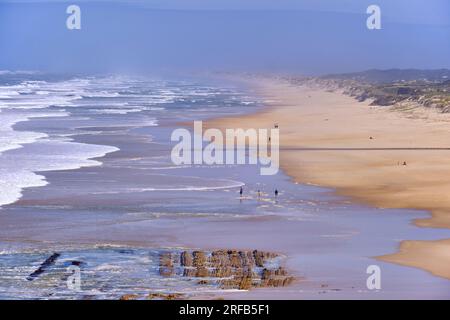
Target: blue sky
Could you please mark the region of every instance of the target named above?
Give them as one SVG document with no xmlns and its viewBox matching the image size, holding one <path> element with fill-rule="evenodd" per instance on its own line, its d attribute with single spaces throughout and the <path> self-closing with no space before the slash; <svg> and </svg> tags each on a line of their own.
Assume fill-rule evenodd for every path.
<svg viewBox="0 0 450 320">
<path fill-rule="evenodd" d="M 111 72 L 134 71 L 153 72 L 169 70 L 184 71 L 221 70 L 313 74 L 356 71 L 373 68 L 450 68 L 450 1 L 443 0 L 200 0 L 64 1 L 0 0 L 0 70 L 35 70 L 59 72 Z M 82 13 L 82 30 L 68 30 L 64 24 L 68 15 L 64 12 L 69 4 L 80 5 Z M 366 27 L 366 9 L 369 4 L 379 4 L 382 15 L 382 30 L 369 31 Z"/>
</svg>

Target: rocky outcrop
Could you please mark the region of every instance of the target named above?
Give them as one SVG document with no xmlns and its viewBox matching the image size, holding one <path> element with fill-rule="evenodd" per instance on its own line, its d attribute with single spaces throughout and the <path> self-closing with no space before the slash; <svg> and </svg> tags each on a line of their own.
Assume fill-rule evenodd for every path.
<svg viewBox="0 0 450 320">
<path fill-rule="evenodd" d="M 274 270 L 270 270 L 265 268 L 262 273 L 262 285 L 265 286 L 271 286 L 275 287 L 286 286 L 290 284 L 294 280 L 293 277 L 289 277 L 286 270 L 284 268 L 280 267 L 278 269 Z"/>
<path fill-rule="evenodd" d="M 55 264 L 56 260 L 60 257 L 60 253 L 54 253 L 49 257 L 42 263 L 38 269 L 37 269 L 27 277 L 28 282 L 29 281 L 32 281 L 43 273 L 50 267 Z"/>
<path fill-rule="evenodd" d="M 160 264 L 159 266 L 160 274 L 165 277 L 174 275 L 174 270 L 178 268 L 180 276 L 192 278 L 199 278 L 197 285 L 215 285 L 223 289 L 235 289 L 246 290 L 256 287 L 276 287 L 289 285 L 295 279 L 288 275 L 287 271 L 281 267 L 271 268 L 268 265 L 269 260 L 273 265 L 273 260 L 279 257 L 277 253 L 255 250 L 251 251 L 229 250 L 216 250 L 211 252 L 201 251 L 190 251 L 186 250 L 178 254 L 165 252 L 160 255 Z M 179 264 L 179 268 L 173 267 Z"/>
<path fill-rule="evenodd" d="M 174 271 L 174 267 L 173 262 L 172 253 L 164 252 L 165 253 L 160 253 L 159 260 L 159 269 L 160 275 L 164 276 L 165 277 L 169 277 L 173 275 Z"/>
<path fill-rule="evenodd" d="M 180 258 L 180 262 L 182 266 L 189 267 L 193 266 L 193 259 L 191 253 L 184 251 L 183 253 L 182 251 Z"/>
<path fill-rule="evenodd" d="M 126 295 L 122 295 L 120 298 L 120 300 L 137 300 L 139 297 L 139 295 L 133 294 L 124 294 Z"/>
<path fill-rule="evenodd" d="M 150 300 L 176 300 L 183 299 L 184 295 L 180 293 L 151 293 L 143 297 L 136 294 L 126 294 L 121 296 L 119 300 L 141 300 L 145 299 Z"/>
<path fill-rule="evenodd" d="M 183 299 L 184 295 L 179 293 L 151 293 L 147 295 L 146 299 L 151 300 L 176 300 Z"/>
<path fill-rule="evenodd" d="M 164 250 L 159 253 L 159 259 L 157 269 L 161 277 L 177 280 L 182 279 L 195 286 L 206 286 L 213 289 L 229 289 L 248 290 L 258 287 L 281 287 L 290 285 L 295 279 L 281 265 L 282 258 L 279 254 L 272 252 L 256 250 L 246 250 L 223 249 L 211 251 L 189 250 L 180 251 L 176 250 Z M 169 300 L 186 299 L 191 296 L 178 292 L 152 292 L 135 294 L 129 293 L 121 296 L 119 300 Z"/>
</svg>

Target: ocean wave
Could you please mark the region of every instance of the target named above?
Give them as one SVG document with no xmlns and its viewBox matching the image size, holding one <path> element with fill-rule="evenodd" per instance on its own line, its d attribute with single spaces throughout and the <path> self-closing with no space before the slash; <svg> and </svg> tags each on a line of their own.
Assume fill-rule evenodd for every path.
<svg viewBox="0 0 450 320">
<path fill-rule="evenodd" d="M 41 187 L 48 184 L 44 176 L 34 173 L 59 170 L 72 170 L 84 167 L 98 166 L 103 163 L 91 159 L 102 157 L 109 153 L 120 150 L 115 147 L 71 142 L 53 141 L 44 141 L 40 140 L 28 145 L 25 151 L 8 152 L 1 155 L 0 158 L 2 165 L 0 169 L 0 206 L 13 203 L 20 199 L 22 196 L 23 189 L 33 187 Z"/>
<path fill-rule="evenodd" d="M 240 187 L 246 185 L 243 183 L 237 183 L 232 185 L 216 186 L 188 186 L 184 187 L 164 188 L 144 188 L 136 189 L 135 192 L 160 191 L 204 191 L 213 190 L 228 189 Z"/>
<path fill-rule="evenodd" d="M 0 125 L 0 155 L 6 151 L 15 149 L 20 148 L 25 144 L 32 143 L 40 139 L 48 137 L 48 135 L 44 133 L 35 132 L 19 131 L 14 131 L 13 128 L 14 125 L 20 122 L 27 121 L 33 118 L 40 117 L 60 117 L 69 115 L 63 112 L 39 113 L 34 114 L 26 113 L 5 113 L 0 111 L 0 116 L 1 120 Z"/>
<path fill-rule="evenodd" d="M 115 114 L 124 115 L 130 113 L 142 112 L 144 110 L 137 108 L 120 108 L 122 109 L 116 108 L 118 109 L 103 109 L 93 110 L 90 112 L 97 114 Z"/>
<path fill-rule="evenodd" d="M 95 92 L 84 92 L 82 95 L 83 98 L 112 98 L 121 96 L 122 95 L 118 92 L 99 91 Z"/>
<path fill-rule="evenodd" d="M 189 168 L 193 166 L 194 165 L 178 165 L 174 166 L 170 166 L 156 167 L 148 168 L 148 170 L 169 170 L 180 169 Z"/>
<path fill-rule="evenodd" d="M 111 134 L 115 129 L 101 131 L 108 126 L 116 129 L 150 126 L 158 126 L 159 111 L 167 110 L 167 114 L 177 116 L 181 109 L 188 109 L 196 100 L 201 101 L 195 107 L 196 112 L 218 110 L 219 104 L 214 104 L 215 95 L 231 94 L 231 92 L 211 87 L 200 87 L 188 83 L 182 84 L 159 81 L 133 79 L 112 76 L 100 77 L 76 78 L 58 81 L 48 80 L 28 80 L 12 85 L 0 85 L 0 171 L 0 206 L 14 202 L 22 196 L 23 189 L 29 187 L 45 186 L 47 182 L 43 176 L 35 173 L 56 170 L 69 170 L 89 166 L 99 166 L 101 162 L 93 159 L 118 150 L 114 147 L 74 143 L 69 137 L 78 134 L 84 130 L 83 134 Z M 123 190 L 118 187 L 119 192 L 175 191 L 202 191 L 240 187 L 243 183 L 236 181 L 215 179 L 182 182 L 177 181 L 161 186 Z M 44 132 L 16 131 L 13 128 L 16 123 L 39 117 L 54 117 L 66 116 L 63 122 L 72 128 L 68 132 L 58 124 Z M 165 168 L 154 168 L 154 170 L 175 169 L 169 162 Z M 246 98 L 243 103 L 250 103 L 250 99 Z M 240 103 L 229 97 L 236 105 Z M 140 112 L 146 113 L 142 118 Z M 129 114 L 123 118 L 119 116 Z"/>
<path fill-rule="evenodd" d="M 93 192 L 93 194 L 108 194 L 131 193 L 151 192 L 168 191 L 207 191 L 214 190 L 231 189 L 240 187 L 245 185 L 245 183 L 239 181 L 227 180 L 215 180 L 214 183 L 219 183 L 226 182 L 226 184 L 220 185 L 213 185 L 209 186 L 201 185 L 197 186 L 193 185 L 183 186 L 178 186 L 163 188 L 152 187 L 144 188 L 125 188 L 114 191 L 109 191 Z"/>
<path fill-rule="evenodd" d="M 7 70 L 0 70 L 0 75 L 31 75 L 40 73 L 38 71 L 26 70 L 19 70 L 15 71 Z"/>
<path fill-rule="evenodd" d="M 18 123 L 28 121 L 34 118 L 67 117 L 70 113 L 63 111 L 49 111 L 52 106 L 64 107 L 73 106 L 73 101 L 81 99 L 91 83 L 90 79 L 72 79 L 64 81 L 54 82 L 27 80 L 16 85 L 0 85 L 0 197 L 0 206 L 13 203 L 22 197 L 23 189 L 31 187 L 41 187 L 47 184 L 44 176 L 34 173 L 56 170 L 70 170 L 90 166 L 98 166 L 102 163 L 91 159 L 100 157 L 120 149 L 114 147 L 75 143 L 68 139 L 61 141 L 61 136 L 50 137 L 47 133 L 28 131 L 16 131 L 12 128 Z M 19 151 L 26 146 L 26 152 Z"/>
</svg>

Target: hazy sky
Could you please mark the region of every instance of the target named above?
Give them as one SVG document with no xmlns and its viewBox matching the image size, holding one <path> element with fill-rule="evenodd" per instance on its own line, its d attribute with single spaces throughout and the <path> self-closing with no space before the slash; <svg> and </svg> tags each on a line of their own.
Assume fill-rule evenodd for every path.
<svg viewBox="0 0 450 320">
<path fill-rule="evenodd" d="M 227 70 L 287 72 L 309 74 L 357 71 L 372 68 L 450 68 L 450 1 L 443 0 L 202 0 L 69 1 L 0 0 L 0 70 L 23 70 L 101 72 L 180 70 Z M 366 9 L 372 3 L 381 7 L 382 30 L 368 30 L 366 26 Z M 81 9 L 81 30 L 67 30 L 66 25 L 66 9 L 69 4 L 78 4 Z"/>
</svg>

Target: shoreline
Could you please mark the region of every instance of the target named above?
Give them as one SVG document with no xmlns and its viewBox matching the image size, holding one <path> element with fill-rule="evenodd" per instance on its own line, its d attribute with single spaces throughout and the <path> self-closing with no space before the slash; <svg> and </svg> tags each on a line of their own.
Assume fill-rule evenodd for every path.
<svg viewBox="0 0 450 320">
<path fill-rule="evenodd" d="M 259 92 L 271 102 L 266 108 L 249 115 L 228 117 L 207 121 L 206 126 L 217 128 L 250 128 L 271 128 L 276 121 L 280 127 L 280 168 L 297 183 L 310 184 L 334 189 L 337 195 L 351 198 L 353 202 L 362 203 L 381 208 L 424 210 L 430 214 L 429 218 L 414 219 L 414 225 L 421 227 L 450 229 L 450 201 L 446 195 L 450 190 L 450 185 L 445 178 L 450 172 L 450 164 L 445 163 L 450 154 L 445 137 L 450 119 L 450 115 L 438 113 L 433 109 L 418 108 L 407 111 L 400 111 L 390 107 L 371 107 L 368 102 L 358 102 L 352 97 L 325 89 L 293 85 L 281 80 L 249 80 Z M 450 239 L 420 241 L 401 239 L 398 252 L 379 256 L 377 260 L 423 269 L 437 276 L 450 279 L 448 267 L 450 263 Z"/>
<path fill-rule="evenodd" d="M 392 238 L 409 234 L 408 222 L 400 211 L 393 213 L 392 227 L 381 236 L 363 225 L 369 221 L 383 228 L 389 223 L 377 221 L 378 210 L 349 204 L 347 200 L 331 195 L 333 190 L 293 183 L 291 178 L 281 171 L 275 176 L 261 177 L 256 166 L 177 168 L 177 176 L 196 175 L 203 178 L 234 177 L 245 184 L 246 198 L 240 202 L 237 189 L 212 190 L 200 192 L 172 191 L 151 191 L 121 194 L 124 187 L 147 187 L 151 181 L 165 182 L 157 178 L 159 171 L 145 170 L 147 161 L 170 151 L 170 145 L 165 144 L 168 131 L 179 126 L 179 122 L 166 121 L 155 127 L 140 126 L 126 131 L 107 131 L 100 135 L 80 133 L 71 137 L 74 142 L 101 145 L 112 145 L 119 148 L 118 152 L 107 154 L 99 159 L 103 166 L 85 167 L 71 171 L 44 172 L 49 183 L 46 187 L 26 189 L 23 198 L 16 203 L 3 208 L 2 223 L 12 226 L 2 235 L 10 244 L 38 249 L 52 247 L 55 251 L 70 249 L 102 245 L 121 246 L 151 250 L 158 248 L 180 248 L 212 251 L 227 248 L 238 250 L 260 250 L 278 253 L 284 257 L 282 266 L 299 280 L 284 288 L 256 288 L 249 291 L 215 292 L 204 296 L 209 299 L 221 297 L 228 299 L 289 299 L 348 298 L 367 299 L 380 297 L 378 293 L 366 290 L 366 266 L 375 262 L 372 257 L 392 248 Z M 406 270 L 396 265 L 380 262 L 386 279 L 383 298 L 442 298 L 447 280 L 436 278 L 416 269 Z M 273 185 L 282 191 L 279 204 L 272 201 Z M 21 124 L 19 130 L 27 130 L 41 120 Z M 134 159 L 143 159 L 142 166 L 127 166 Z M 98 186 L 91 190 L 89 186 L 93 175 L 98 180 Z M 416 287 L 422 289 L 412 293 L 407 289 L 412 283 Z M 263 199 L 258 199 L 254 190 L 263 190 Z M 177 204 L 167 208 L 160 207 L 160 202 Z M 122 183 L 109 184 L 111 176 Z M 254 109 L 247 112 L 238 116 L 251 116 Z M 67 192 L 60 185 L 73 186 Z M 112 194 L 102 191 L 114 188 Z M 262 106 L 259 111 L 271 110 Z M 415 217 L 424 217 L 423 213 L 418 213 Z M 202 210 L 198 203 L 206 205 Z M 118 161 L 123 168 L 118 170 Z"/>
</svg>

